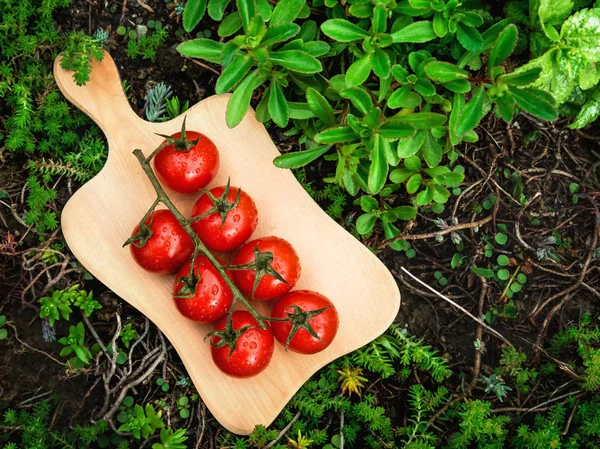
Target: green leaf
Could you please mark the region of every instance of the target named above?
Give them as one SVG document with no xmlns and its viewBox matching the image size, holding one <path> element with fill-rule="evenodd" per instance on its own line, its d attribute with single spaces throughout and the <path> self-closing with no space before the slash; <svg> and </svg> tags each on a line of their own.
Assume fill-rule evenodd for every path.
<svg viewBox="0 0 600 449">
<path fill-rule="evenodd" d="M 446 123 L 446 117 L 442 114 L 427 112 L 419 112 L 401 116 L 395 116 L 394 119 L 400 121 L 411 124 L 415 129 L 428 129 L 436 127 L 441 126 Z"/>
<path fill-rule="evenodd" d="M 433 27 L 434 31 L 439 38 L 444 37 L 448 34 L 449 28 L 449 19 L 444 16 L 443 12 L 435 12 L 433 19 Z"/>
<path fill-rule="evenodd" d="M 571 12 L 574 6 L 572 0 L 536 0 L 531 2 L 530 9 L 533 24 L 536 25 L 538 20 L 543 29 L 547 25 L 554 26 L 561 25 Z"/>
<path fill-rule="evenodd" d="M 208 13 L 211 18 L 216 21 L 222 21 L 224 12 L 227 6 L 230 4 L 231 0 L 210 0 L 208 4 Z"/>
<path fill-rule="evenodd" d="M 226 16 L 220 24 L 217 32 L 220 37 L 226 37 L 230 36 L 234 34 L 242 28 L 242 19 L 240 13 L 237 11 Z M 237 48 L 237 47 L 233 41 L 229 41 L 225 46 L 225 48 L 230 44 Z M 225 58 L 223 55 L 223 61 Z"/>
<path fill-rule="evenodd" d="M 498 279 L 503 280 L 508 280 L 510 277 L 510 272 L 506 269 L 499 269 L 497 273 Z"/>
<path fill-rule="evenodd" d="M 425 140 L 427 131 L 423 130 L 418 130 L 414 136 L 398 140 L 398 146 L 397 148 L 398 156 L 403 159 L 411 156 L 417 153 L 423 145 Z"/>
<path fill-rule="evenodd" d="M 455 128 L 455 132 L 457 136 L 461 136 L 475 128 L 484 116 L 483 106 L 485 98 L 485 91 L 483 87 L 479 87 L 470 100 L 464 108 L 457 121 Z"/>
<path fill-rule="evenodd" d="M 370 54 L 366 54 L 366 55 L 359 59 L 354 62 L 348 69 L 346 75 L 346 82 L 349 87 L 362 85 L 366 81 L 370 74 L 372 68 L 371 63 L 371 59 Z"/>
<path fill-rule="evenodd" d="M 363 214 L 357 218 L 356 226 L 357 232 L 361 235 L 369 234 L 372 230 L 378 218 L 371 214 Z"/>
<path fill-rule="evenodd" d="M 229 91 L 243 79 L 249 71 L 253 64 L 253 60 L 248 54 L 244 54 L 233 59 L 231 63 L 225 69 L 221 74 L 217 81 L 215 90 L 217 94 L 222 94 Z"/>
<path fill-rule="evenodd" d="M 469 76 L 469 73 L 455 65 L 447 62 L 433 61 L 427 64 L 424 68 L 425 72 L 429 78 L 439 83 L 447 83 L 452 81 L 467 80 Z"/>
<path fill-rule="evenodd" d="M 376 47 L 373 52 L 371 56 L 371 61 L 373 69 L 376 75 L 382 78 L 387 78 L 391 73 L 391 68 L 390 59 L 388 55 L 385 51 L 380 48 Z"/>
<path fill-rule="evenodd" d="M 284 24 L 288 24 L 294 22 L 300 13 L 306 3 L 306 0 L 280 0 L 275 7 L 273 11 L 270 23 L 271 26 L 276 26 Z"/>
<path fill-rule="evenodd" d="M 388 175 L 388 164 L 385 156 L 381 137 L 376 137 L 375 139 L 368 179 L 368 187 L 370 192 L 374 194 L 378 193 L 383 187 Z"/>
<path fill-rule="evenodd" d="M 360 200 L 360 204 L 363 211 L 369 213 L 379 208 L 379 205 L 376 199 L 371 196 L 362 196 Z"/>
<path fill-rule="evenodd" d="M 313 88 L 308 88 L 306 92 L 306 97 L 308 105 L 312 112 L 322 121 L 329 126 L 333 126 L 337 124 L 337 121 L 332 107 L 326 98 Z"/>
<path fill-rule="evenodd" d="M 307 103 L 293 102 L 288 101 L 289 113 L 290 118 L 295 119 L 303 120 L 315 117 L 315 115 L 312 111 Z"/>
<path fill-rule="evenodd" d="M 417 192 L 422 183 L 422 177 L 421 175 L 417 173 L 418 174 L 413 174 L 408 180 L 406 184 L 406 189 L 408 194 L 413 194 Z"/>
<path fill-rule="evenodd" d="M 409 206 L 400 206 L 394 208 L 393 211 L 396 215 L 399 220 L 403 220 L 406 221 L 411 220 L 416 217 L 418 211 L 415 207 Z"/>
<path fill-rule="evenodd" d="M 417 205 L 422 206 L 429 204 L 432 201 L 433 197 L 433 190 L 429 187 L 428 187 L 424 190 L 423 190 L 417 194 L 415 201 Z"/>
<path fill-rule="evenodd" d="M 340 91 L 339 94 L 342 98 L 349 99 L 352 103 L 361 113 L 365 114 L 373 109 L 373 102 L 370 96 L 364 89 L 357 87 L 350 87 Z"/>
<path fill-rule="evenodd" d="M 289 119 L 289 110 L 287 102 L 280 84 L 276 81 L 272 81 L 270 86 L 271 90 L 269 98 L 268 109 L 273 120 L 280 128 L 284 128 L 287 126 Z"/>
<path fill-rule="evenodd" d="M 500 232 L 495 234 L 495 240 L 498 244 L 503 245 L 508 242 L 508 238 L 506 234 Z"/>
<path fill-rule="evenodd" d="M 287 168 L 287 169 L 303 167 L 326 153 L 332 146 L 319 146 L 312 149 L 285 154 L 279 156 L 274 159 L 274 165 L 280 168 Z"/>
<path fill-rule="evenodd" d="M 391 118 L 393 119 L 388 119 L 383 122 L 378 129 L 377 133 L 383 137 L 391 139 L 397 139 L 409 137 L 415 133 L 415 129 L 413 125 L 402 120 Z"/>
<path fill-rule="evenodd" d="M 184 28 L 187 32 L 191 32 L 204 16 L 206 10 L 207 4 L 207 0 L 188 0 L 185 5 L 183 16 L 183 24 Z"/>
<path fill-rule="evenodd" d="M 221 55 L 224 45 L 223 43 L 218 42 L 208 39 L 194 39 L 182 43 L 177 46 L 177 51 L 183 55 L 196 58 L 200 58 L 215 63 L 221 63 Z"/>
<path fill-rule="evenodd" d="M 387 7 L 383 4 L 377 4 L 373 10 L 372 28 L 374 34 L 378 34 L 386 32 L 387 16 Z"/>
<path fill-rule="evenodd" d="M 474 52 L 480 52 L 483 47 L 483 39 L 480 33 L 474 28 L 467 26 L 462 23 L 458 23 L 457 27 L 456 36 L 459 42 L 463 47 L 469 51 Z"/>
<path fill-rule="evenodd" d="M 425 131 L 425 140 L 422 148 L 423 154 L 423 158 L 429 167 L 432 168 L 438 166 L 441 161 L 443 154 L 443 149 L 441 145 L 429 131 Z"/>
<path fill-rule="evenodd" d="M 274 64 L 279 65 L 295 72 L 309 74 L 317 73 L 322 71 L 322 66 L 319 60 L 305 52 L 297 50 L 285 50 L 281 51 L 269 52 L 269 60 Z"/>
<path fill-rule="evenodd" d="M 432 21 L 417 21 L 391 34 L 394 43 L 423 43 L 434 39 L 437 37 L 433 29 Z"/>
<path fill-rule="evenodd" d="M 563 23 L 560 34 L 562 42 L 574 49 L 584 54 L 587 59 L 593 62 L 600 62 L 600 8 L 594 8 L 581 10 L 573 14 Z"/>
<path fill-rule="evenodd" d="M 499 255 L 497 258 L 497 263 L 501 266 L 508 266 L 510 262 L 510 260 L 508 256 L 504 255 Z"/>
<path fill-rule="evenodd" d="M 487 279 L 492 279 L 494 276 L 494 271 L 489 269 L 482 268 L 476 267 L 471 267 L 471 271 L 475 274 L 483 277 Z"/>
<path fill-rule="evenodd" d="M 535 82 L 538 78 L 542 70 L 541 68 L 537 67 L 517 73 L 504 74 L 499 77 L 505 84 L 516 86 L 526 86 L 531 84 Z"/>
<path fill-rule="evenodd" d="M 361 137 L 347 125 L 340 125 L 335 127 L 329 128 L 317 134 L 314 138 L 315 142 L 325 144 L 331 144 L 345 142 L 355 140 Z"/>
<path fill-rule="evenodd" d="M 544 120 L 557 120 L 557 113 L 554 104 L 554 100 L 552 96 L 541 90 L 529 87 L 520 89 L 510 86 L 509 85 L 509 90 L 518 106 L 525 111 L 535 116 Z"/>
<path fill-rule="evenodd" d="M 326 21 L 321 25 L 321 29 L 325 35 L 339 42 L 352 42 L 357 40 L 361 40 L 369 36 L 368 32 L 354 24 L 344 19 L 331 19 Z"/>
<path fill-rule="evenodd" d="M 275 43 L 287 41 L 297 35 L 300 31 L 300 27 L 296 24 L 291 23 L 289 24 L 284 24 L 276 26 L 270 24 L 262 40 L 261 41 L 261 45 L 271 45 Z"/>
<path fill-rule="evenodd" d="M 404 161 L 405 168 L 413 172 L 420 172 L 422 164 L 421 165 L 421 160 L 416 156 L 411 156 L 407 158 Z"/>
<path fill-rule="evenodd" d="M 441 176 L 442 178 L 443 184 L 447 187 L 457 187 L 462 183 L 464 179 L 464 174 L 462 173 L 454 172 L 450 172 Z"/>
<path fill-rule="evenodd" d="M 410 170 L 406 169 L 399 168 L 394 170 L 390 173 L 390 181 L 391 181 L 396 184 L 399 184 L 405 181 L 410 177 L 412 176 L 414 172 Z"/>
<path fill-rule="evenodd" d="M 238 84 L 228 102 L 226 114 L 226 121 L 229 128 L 233 128 L 239 124 L 247 112 L 254 89 L 254 85 L 258 77 L 258 71 L 254 70 L 249 74 Z"/>
<path fill-rule="evenodd" d="M 0 329 L 0 340 L 3 340 L 7 338 L 8 334 L 8 333 L 7 329 L 2 329 L 4 328 Z"/>
<path fill-rule="evenodd" d="M 389 98 L 388 97 L 387 103 L 390 108 L 396 109 L 402 107 L 402 106 L 408 98 L 411 93 L 412 87 L 413 86 L 407 85 L 395 90 Z"/>
<path fill-rule="evenodd" d="M 514 50 L 517 42 L 518 36 L 517 27 L 513 24 L 506 27 L 499 35 L 490 53 L 488 61 L 488 72 L 491 72 L 493 67 L 499 66 Z"/>
<path fill-rule="evenodd" d="M 582 107 L 580 111 L 577 115 L 575 121 L 568 126 L 573 129 L 577 129 L 586 126 L 596 120 L 600 114 L 600 89 L 596 88 L 592 93 L 586 103 Z"/>
<path fill-rule="evenodd" d="M 256 0 L 236 0 L 237 8 L 240 14 L 241 19 L 244 30 L 247 31 L 251 20 L 255 16 L 256 12 Z"/>
<path fill-rule="evenodd" d="M 310 42 L 305 42 L 303 45 L 303 50 L 309 54 L 315 57 L 320 57 L 326 55 L 330 51 L 331 47 L 327 43 L 320 41 L 314 41 Z"/>
</svg>

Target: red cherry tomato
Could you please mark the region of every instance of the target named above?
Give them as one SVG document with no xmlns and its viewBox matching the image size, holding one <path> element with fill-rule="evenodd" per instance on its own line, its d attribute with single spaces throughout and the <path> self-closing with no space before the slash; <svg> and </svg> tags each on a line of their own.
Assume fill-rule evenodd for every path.
<svg viewBox="0 0 600 449">
<path fill-rule="evenodd" d="M 329 299 L 319 293 L 308 290 L 298 290 L 289 293 L 278 300 L 273 308 L 271 315 L 274 318 L 287 318 L 291 316 L 295 323 L 288 321 L 272 321 L 271 325 L 274 336 L 282 345 L 286 345 L 293 326 L 297 328 L 287 347 L 289 350 L 304 354 L 313 354 L 321 351 L 328 347 L 337 333 L 339 322 L 337 311 Z M 307 326 L 311 327 L 320 340 L 309 333 Z M 327 308 L 328 309 L 314 315 L 309 312 Z"/>
<path fill-rule="evenodd" d="M 158 274 L 167 274 L 176 272 L 185 261 L 189 259 L 194 249 L 194 245 L 192 240 L 170 210 L 155 210 L 145 221 L 152 233 L 144 245 L 140 246 L 140 239 L 133 241 L 130 245 L 130 250 L 133 257 L 138 264 L 146 270 Z M 139 233 L 139 224 L 132 231 L 132 237 Z"/>
<path fill-rule="evenodd" d="M 182 266 L 177 274 L 174 284 L 173 293 L 173 298 L 176 306 L 183 316 L 200 323 L 210 323 L 218 320 L 227 315 L 233 301 L 233 293 L 222 277 L 206 256 L 198 256 L 195 263 L 194 271 L 198 280 L 195 289 L 195 294 L 188 298 L 174 296 L 182 291 L 185 285 L 182 279 L 188 276 L 191 262 L 189 261 Z M 232 278 L 231 272 L 227 271 L 228 276 Z M 225 265 L 223 261 L 218 260 L 221 265 Z"/>
<path fill-rule="evenodd" d="M 170 144 L 159 151 L 154 158 L 154 162 L 157 174 L 164 185 L 177 192 L 191 194 L 208 185 L 218 172 L 220 161 L 219 153 L 214 143 L 206 136 L 194 131 L 186 131 L 187 141 L 199 140 L 187 151 L 178 149 L 176 144 Z M 171 136 L 177 139 L 183 134 L 179 132 Z"/>
<path fill-rule="evenodd" d="M 203 214 L 215 207 L 219 210 L 223 210 L 227 213 L 224 224 L 220 212 L 216 211 L 199 220 L 192 223 L 192 227 L 202 241 L 212 251 L 231 251 L 239 247 L 250 237 L 257 227 L 258 219 L 258 212 L 255 204 L 251 197 L 241 190 L 239 203 L 235 207 L 231 208 L 235 202 L 240 189 L 232 186 L 225 198 L 224 194 L 226 187 L 222 186 L 211 189 L 210 193 L 217 199 L 221 199 L 216 206 L 207 194 L 199 198 L 193 208 L 191 216 L 195 217 Z"/>
<path fill-rule="evenodd" d="M 218 368 L 230 376 L 244 378 L 255 376 L 264 370 L 271 360 L 274 349 L 274 342 L 273 335 L 269 327 L 265 330 L 260 329 L 259 325 L 248 311 L 235 311 L 232 315 L 232 326 L 234 330 L 239 330 L 247 326 L 256 326 L 245 331 L 237 338 L 236 347 L 232 354 L 229 344 L 219 347 L 212 346 L 211 350 L 213 359 Z M 225 328 L 227 317 L 223 317 L 215 327 L 215 331 L 221 331 Z M 222 339 L 218 336 L 212 336 L 213 346 Z"/>
<path fill-rule="evenodd" d="M 283 239 L 271 236 L 257 239 L 249 242 L 240 248 L 234 259 L 234 265 L 243 265 L 256 262 L 255 250 L 256 246 L 261 253 L 272 253 L 271 269 L 275 270 L 287 283 L 281 281 L 270 274 L 265 273 L 266 268 L 259 265 L 257 269 L 239 270 L 234 271 L 234 277 L 236 284 L 243 293 L 249 296 L 253 294 L 254 283 L 257 275 L 262 276 L 254 294 L 254 299 L 265 300 L 275 299 L 289 292 L 296 284 L 300 276 L 301 269 L 299 259 L 296 252 L 290 243 Z"/>
</svg>

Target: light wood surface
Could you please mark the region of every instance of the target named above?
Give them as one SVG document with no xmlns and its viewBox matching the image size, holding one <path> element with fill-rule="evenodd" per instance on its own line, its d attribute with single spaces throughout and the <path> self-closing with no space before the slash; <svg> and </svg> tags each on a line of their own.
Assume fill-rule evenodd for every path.
<svg viewBox="0 0 600 449">
<path fill-rule="evenodd" d="M 327 215 L 310 197 L 289 171 L 276 168 L 271 162 L 279 153 L 265 129 L 250 111 L 238 127 L 229 130 L 224 120 L 228 96 L 214 96 L 206 99 L 187 110 L 187 129 L 199 131 L 212 139 L 220 151 L 221 167 L 218 176 L 209 187 L 225 184 L 229 175 L 233 185 L 242 187 L 256 202 L 259 213 L 259 225 L 253 237 L 276 235 L 289 241 L 298 252 L 302 267 L 301 277 L 297 287 L 315 290 L 330 298 L 338 310 L 340 319 L 339 331 L 332 345 L 321 353 L 310 356 L 294 354 L 277 345 L 271 364 L 264 372 L 253 378 L 240 380 L 223 375 L 213 364 L 208 343 L 202 341 L 209 328 L 189 321 L 179 314 L 171 299 L 173 276 L 158 276 L 143 271 L 131 258 L 129 249 L 121 246 L 155 198 L 155 194 L 132 151 L 140 147 L 147 155 L 163 141 L 153 133 L 172 134 L 180 129 L 183 116 L 164 123 L 150 123 L 139 118 L 131 109 L 123 91 L 118 71 L 110 55 L 106 54 L 103 61 L 94 63 L 90 82 L 81 88 L 72 81 L 72 73 L 62 69 L 57 59 L 54 68 L 56 80 L 63 94 L 97 123 L 107 137 L 109 148 L 108 162 L 100 173 L 76 192 L 66 205 L 61 217 L 63 233 L 72 252 L 91 273 L 117 294 L 152 320 L 165 334 L 179 354 L 202 399 L 218 421 L 233 433 L 248 434 L 258 424 L 269 425 L 304 382 L 319 369 L 333 360 L 368 343 L 385 331 L 397 314 L 400 304 L 400 294 L 394 278 L 377 257 Z M 173 194 L 172 199 L 183 214 L 188 215 L 197 196 Z M 264 312 L 269 305 L 262 303 L 257 308 Z"/>
</svg>

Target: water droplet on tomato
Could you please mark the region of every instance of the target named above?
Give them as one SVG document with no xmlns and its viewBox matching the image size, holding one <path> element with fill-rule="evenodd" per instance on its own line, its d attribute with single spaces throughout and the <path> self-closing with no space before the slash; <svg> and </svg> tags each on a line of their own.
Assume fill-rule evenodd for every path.
<svg viewBox="0 0 600 449">
<path fill-rule="evenodd" d="M 240 221 L 240 215 L 234 215 L 233 217 L 233 221 L 236 222 L 236 223 Z"/>
<path fill-rule="evenodd" d="M 185 167 L 187 167 L 187 163 L 186 162 L 182 162 L 182 166 Z"/>
<path fill-rule="evenodd" d="M 163 232 L 167 232 L 167 227 L 163 227 L 162 230 Z"/>
<path fill-rule="evenodd" d="M 257 348 L 257 343 L 255 342 L 251 342 L 249 346 L 249 348 L 253 350 Z"/>
<path fill-rule="evenodd" d="M 166 241 L 165 244 L 166 247 L 169 247 L 171 243 L 169 242 L 171 241 Z"/>
<path fill-rule="evenodd" d="M 212 287 L 211 292 L 213 295 L 217 295 L 219 292 L 219 286 L 215 284 Z"/>
<path fill-rule="evenodd" d="M 197 174 L 201 173 L 200 172 L 200 169 L 196 169 L 195 172 Z"/>
<path fill-rule="evenodd" d="M 242 345 L 243 347 L 247 347 L 248 345 L 247 341 L 246 343 L 245 341 Z"/>
</svg>

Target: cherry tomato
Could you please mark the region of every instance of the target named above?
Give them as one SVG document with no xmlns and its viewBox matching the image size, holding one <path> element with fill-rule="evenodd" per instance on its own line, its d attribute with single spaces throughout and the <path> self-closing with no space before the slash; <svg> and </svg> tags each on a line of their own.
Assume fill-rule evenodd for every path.
<svg viewBox="0 0 600 449">
<path fill-rule="evenodd" d="M 194 265 L 194 271 L 197 281 L 195 288 L 195 294 L 191 293 L 193 296 L 185 298 L 174 296 L 186 287 L 184 280 L 188 276 L 191 262 L 189 261 L 182 266 L 177 274 L 174 284 L 173 293 L 173 298 L 176 306 L 183 316 L 202 324 L 210 323 L 218 320 L 226 315 L 233 302 L 233 293 L 222 277 L 206 256 L 198 256 Z M 232 278 L 231 272 L 227 271 L 228 276 Z M 221 265 L 224 265 L 224 261 L 218 260 Z"/>
<path fill-rule="evenodd" d="M 178 149 L 178 142 L 166 146 L 155 155 L 154 162 L 157 174 L 164 185 L 177 192 L 190 194 L 194 193 L 208 185 L 218 172 L 220 161 L 219 153 L 214 143 L 206 136 L 194 131 L 185 131 L 188 142 L 198 139 L 198 142 L 186 151 L 183 143 L 183 149 Z M 179 132 L 172 135 L 173 139 L 180 139 L 183 134 Z"/>
<path fill-rule="evenodd" d="M 194 249 L 194 245 L 192 240 L 170 210 L 163 209 L 154 211 L 145 221 L 152 234 L 142 246 L 142 240 L 136 239 L 130 245 L 131 253 L 136 262 L 143 268 L 148 271 L 159 274 L 167 274 L 176 272 L 185 261 L 189 259 Z M 132 237 L 138 234 L 140 230 L 137 224 L 132 233 Z"/>
<path fill-rule="evenodd" d="M 231 186 L 228 193 L 224 195 L 227 186 L 212 188 L 210 192 L 217 200 L 215 205 L 210 196 L 206 194 L 200 197 L 193 207 L 192 216 L 195 217 L 203 214 L 214 208 L 215 212 L 208 215 L 203 218 L 192 223 L 192 227 L 203 242 L 212 251 L 231 251 L 242 245 L 254 232 L 258 223 L 258 213 L 255 203 L 249 195 L 241 191 L 238 205 L 233 207 L 240 189 Z M 226 215 L 224 224 L 221 211 Z"/>
<path fill-rule="evenodd" d="M 269 300 L 277 298 L 289 292 L 296 284 L 300 276 L 301 269 L 298 256 L 292 245 L 282 238 L 272 237 L 263 237 L 249 242 L 240 248 L 234 259 L 234 265 L 243 265 L 252 263 L 256 261 L 258 267 L 251 269 L 234 271 L 234 277 L 236 284 L 243 293 L 260 300 Z M 279 280 L 271 274 L 272 270 L 278 273 L 287 283 Z M 253 295 L 254 284 L 257 276 L 261 279 Z M 258 259 L 255 253 L 255 247 L 260 251 Z"/>
<path fill-rule="evenodd" d="M 339 322 L 337 311 L 330 300 L 321 294 L 308 290 L 298 290 L 289 293 L 278 300 L 273 308 L 271 315 L 274 318 L 290 318 L 294 321 L 272 321 L 271 325 L 274 336 L 282 345 L 286 346 L 290 334 L 294 328 L 294 333 L 286 349 L 303 354 L 313 354 L 321 351 L 328 347 L 337 333 Z M 312 329 L 319 339 L 309 333 L 308 326 Z M 321 309 L 328 309 L 316 314 L 310 313 Z"/>
<path fill-rule="evenodd" d="M 232 315 L 232 326 L 234 330 L 239 330 L 247 326 L 256 326 L 241 333 L 237 339 L 235 350 L 231 354 L 231 347 L 227 344 L 220 347 L 214 347 L 222 338 L 215 335 L 212 338 L 212 345 L 211 350 L 213 359 L 218 368 L 230 376 L 244 378 L 255 376 L 264 370 L 271 360 L 274 349 L 274 339 L 270 328 L 262 330 L 249 312 L 245 311 L 235 311 Z M 225 328 L 227 317 L 223 317 L 215 326 L 215 331 L 221 331 Z"/>
</svg>

